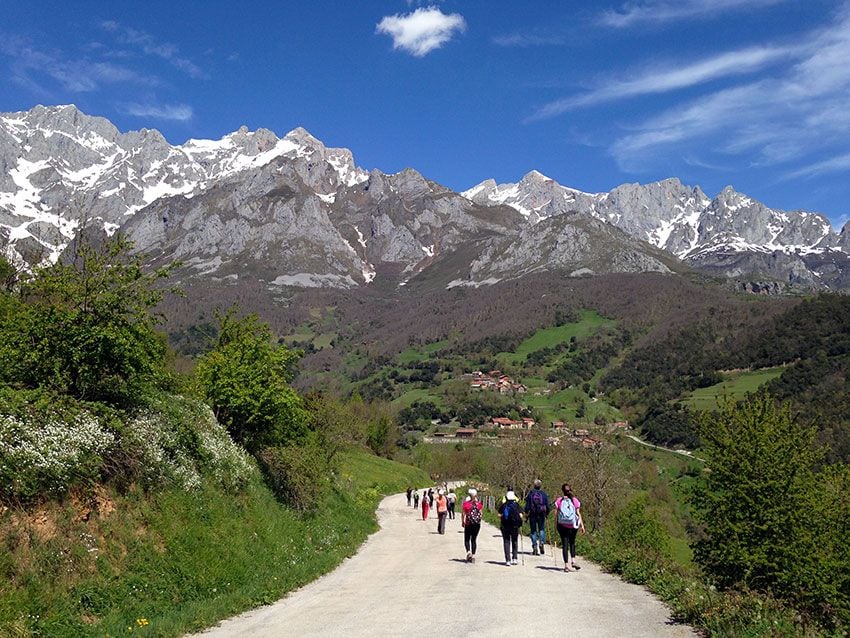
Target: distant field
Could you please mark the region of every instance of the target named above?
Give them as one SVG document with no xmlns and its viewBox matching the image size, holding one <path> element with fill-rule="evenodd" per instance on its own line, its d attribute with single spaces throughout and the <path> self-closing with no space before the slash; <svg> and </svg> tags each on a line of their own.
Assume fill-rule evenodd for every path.
<svg viewBox="0 0 850 638">
<path fill-rule="evenodd" d="M 519 344 L 514 353 L 506 353 L 499 355 L 506 360 L 515 363 L 519 363 L 525 360 L 526 356 L 530 353 L 545 347 L 549 347 L 568 341 L 573 337 L 580 339 L 588 336 L 603 327 L 612 326 L 615 322 L 600 315 L 593 311 L 583 310 L 581 314 L 581 319 L 577 322 L 549 328 L 540 329 L 530 337 Z"/>
<path fill-rule="evenodd" d="M 450 343 L 446 340 L 442 340 L 434 343 L 427 344 L 419 348 L 409 348 L 403 351 L 398 355 L 397 359 L 399 363 L 404 364 L 426 360 L 435 352 L 445 347 Z"/>
<path fill-rule="evenodd" d="M 439 386 L 431 389 L 425 389 L 419 388 L 408 390 L 391 402 L 393 405 L 401 408 L 408 407 L 415 401 L 429 401 L 440 407 L 445 405 L 444 397 L 439 392 Z"/>
<path fill-rule="evenodd" d="M 783 370 L 782 366 L 753 371 L 729 374 L 722 382 L 706 388 L 702 388 L 694 391 L 682 402 L 693 408 L 700 410 L 713 410 L 718 408 L 723 397 L 728 397 L 734 399 L 741 399 L 748 393 L 752 393 L 764 384 L 780 376 Z"/>
</svg>

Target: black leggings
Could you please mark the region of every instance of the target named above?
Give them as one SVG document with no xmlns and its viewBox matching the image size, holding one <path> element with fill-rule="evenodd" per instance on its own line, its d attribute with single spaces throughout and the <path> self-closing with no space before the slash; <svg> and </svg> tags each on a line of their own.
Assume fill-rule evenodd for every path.
<svg viewBox="0 0 850 638">
<path fill-rule="evenodd" d="M 503 545 L 506 562 L 512 560 L 510 558 L 517 559 L 518 553 L 518 544 L 519 528 L 503 529 L 500 529 L 503 540 Z"/>
<path fill-rule="evenodd" d="M 480 531 L 480 524 L 472 524 L 468 523 L 464 528 L 464 543 L 465 549 L 473 555 L 475 555 L 477 547 L 477 537 Z"/>
<path fill-rule="evenodd" d="M 575 543 L 578 530 L 577 528 L 570 528 L 559 525 L 558 524 L 557 529 L 561 539 L 562 546 L 563 558 L 565 563 L 569 563 L 569 556 L 575 558 L 576 554 Z"/>
</svg>

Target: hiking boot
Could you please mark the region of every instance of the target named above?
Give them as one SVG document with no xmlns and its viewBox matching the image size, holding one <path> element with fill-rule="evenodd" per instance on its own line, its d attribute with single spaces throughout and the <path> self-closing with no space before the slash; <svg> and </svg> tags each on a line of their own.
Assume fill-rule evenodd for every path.
<svg viewBox="0 0 850 638">
<path fill-rule="evenodd" d="M 532 554 L 535 556 L 539 555 L 539 553 L 537 547 L 538 546 L 533 546 L 533 550 Z"/>
</svg>

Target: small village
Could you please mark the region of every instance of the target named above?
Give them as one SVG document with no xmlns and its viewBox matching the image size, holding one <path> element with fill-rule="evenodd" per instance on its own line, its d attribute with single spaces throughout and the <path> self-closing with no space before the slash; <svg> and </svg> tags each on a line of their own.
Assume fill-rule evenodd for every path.
<svg viewBox="0 0 850 638">
<path fill-rule="evenodd" d="M 483 438 L 529 438 L 544 425 L 529 417 L 522 417 L 515 419 L 505 416 L 495 416 L 479 428 L 459 427 L 453 431 L 437 431 L 432 434 L 432 440 L 445 442 Z M 589 450 L 602 443 L 601 435 L 632 429 L 627 421 L 617 421 L 602 425 L 581 423 L 582 427 L 571 426 L 561 419 L 545 424 L 547 435 L 543 440 L 543 444 L 549 446 L 559 446 L 565 441 Z M 488 374 L 477 370 L 460 377 L 469 384 L 470 389 L 478 391 L 487 390 L 505 394 L 527 394 L 528 387 L 498 370 L 491 370 Z M 438 425 L 436 420 L 433 425 Z"/>
</svg>

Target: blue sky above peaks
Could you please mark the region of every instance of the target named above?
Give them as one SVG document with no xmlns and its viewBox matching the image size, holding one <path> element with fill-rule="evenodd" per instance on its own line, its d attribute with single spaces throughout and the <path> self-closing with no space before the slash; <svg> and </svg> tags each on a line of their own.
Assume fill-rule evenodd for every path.
<svg viewBox="0 0 850 638">
<path fill-rule="evenodd" d="M 157 128 L 174 144 L 190 138 L 218 138 L 241 126 L 269 128 L 280 135 L 301 125 L 328 145 L 350 147 L 359 166 L 393 172 L 409 166 L 454 189 L 464 190 L 487 178 L 513 183 L 533 168 L 572 188 L 604 192 L 624 182 L 648 182 L 674 176 L 713 195 L 729 184 L 775 208 L 823 211 L 838 228 L 850 214 L 850 2 L 839 0 L 767 0 L 489 1 L 259 2 L 19 2 L 8 1 L 0 27 L 0 111 L 26 110 L 37 104 L 75 104 L 86 113 L 107 117 L 122 130 Z"/>
</svg>

